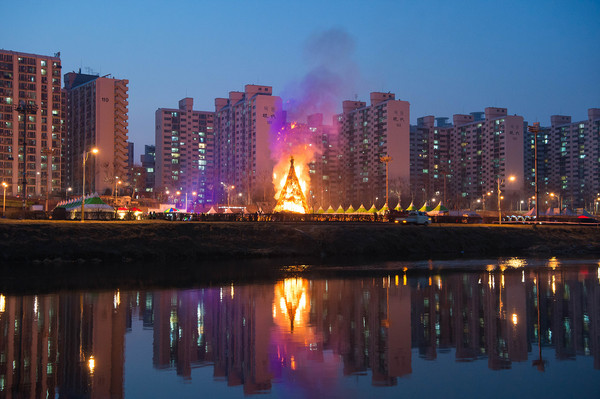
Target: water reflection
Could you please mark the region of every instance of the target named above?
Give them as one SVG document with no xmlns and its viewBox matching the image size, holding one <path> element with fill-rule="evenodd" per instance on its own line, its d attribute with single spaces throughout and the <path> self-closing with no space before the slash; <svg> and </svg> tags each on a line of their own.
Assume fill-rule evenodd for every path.
<svg viewBox="0 0 600 399">
<path fill-rule="evenodd" d="M 488 267 L 484 272 L 454 273 L 424 272 L 412 275 L 406 269 L 390 275 L 348 279 L 318 279 L 288 278 L 273 284 L 234 285 L 190 290 L 161 290 L 145 292 L 94 292 L 31 296 L 0 295 L 0 396 L 5 397 L 90 397 L 123 397 L 125 361 L 136 363 L 140 359 L 125 359 L 125 339 L 127 335 L 152 334 L 152 367 L 167 373 L 174 371 L 185 381 L 191 382 L 193 367 L 212 366 L 215 383 L 242 387 L 245 394 L 270 392 L 277 383 L 305 387 L 319 381 L 333 381 L 351 375 L 368 375 L 373 386 L 391 386 L 398 383 L 398 378 L 412 373 L 413 355 L 432 362 L 441 353 L 454 352 L 456 362 L 478 362 L 492 370 L 510 369 L 515 362 L 528 362 L 542 372 L 548 363 L 584 356 L 593 356 L 593 367 L 600 370 L 600 268 L 596 265 L 562 269 L 556 260 L 551 260 L 543 270 L 522 268 L 523 264 L 515 261 Z M 552 348 L 554 357 L 543 358 L 541 348 Z M 131 329 L 135 320 L 141 320 L 142 330 Z"/>
</svg>

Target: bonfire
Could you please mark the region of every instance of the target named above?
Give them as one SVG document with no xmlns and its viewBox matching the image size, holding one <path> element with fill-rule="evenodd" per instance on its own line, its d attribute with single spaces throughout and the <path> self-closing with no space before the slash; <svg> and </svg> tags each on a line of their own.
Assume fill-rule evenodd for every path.
<svg viewBox="0 0 600 399">
<path fill-rule="evenodd" d="M 295 171 L 293 156 L 290 159 L 290 168 L 284 185 L 280 192 L 277 203 L 274 209 L 274 212 L 288 212 L 306 214 L 304 213 L 309 213 L 309 208 L 304 195 Z"/>
</svg>

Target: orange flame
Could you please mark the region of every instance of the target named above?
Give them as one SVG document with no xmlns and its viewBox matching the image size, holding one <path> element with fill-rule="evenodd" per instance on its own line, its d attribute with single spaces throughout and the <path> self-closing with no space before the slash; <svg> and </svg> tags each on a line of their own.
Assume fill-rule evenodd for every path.
<svg viewBox="0 0 600 399">
<path fill-rule="evenodd" d="M 274 209 L 274 212 L 291 212 L 304 214 L 310 212 L 304 196 L 302 188 L 298 180 L 295 170 L 293 157 L 290 158 L 290 167 L 285 181 L 283 187 L 280 191 L 277 203 Z"/>
<path fill-rule="evenodd" d="M 308 164 L 314 160 L 315 152 L 315 148 L 310 141 L 310 135 L 304 134 L 302 127 L 305 126 L 292 121 L 288 127 L 284 127 L 280 132 L 277 139 L 278 153 L 279 158 L 277 161 L 273 171 L 273 182 L 276 193 L 275 198 L 279 200 L 283 188 L 287 179 L 289 166 L 288 162 L 292 155 L 294 159 L 294 169 L 304 197 L 307 199 L 310 179 L 310 173 Z M 306 213 L 299 209 L 295 208 L 293 209 L 284 209 L 291 212 Z"/>
</svg>

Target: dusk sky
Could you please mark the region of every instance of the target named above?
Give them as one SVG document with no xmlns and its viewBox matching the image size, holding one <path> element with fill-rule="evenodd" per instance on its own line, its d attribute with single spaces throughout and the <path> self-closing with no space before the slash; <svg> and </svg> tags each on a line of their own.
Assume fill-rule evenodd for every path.
<svg viewBox="0 0 600 399">
<path fill-rule="evenodd" d="M 157 108 L 176 108 L 179 100 L 187 96 L 194 98 L 195 109 L 213 111 L 215 97 L 227 97 L 229 91 L 240 91 L 249 83 L 268 85 L 286 101 L 297 102 L 310 85 L 325 86 L 340 112 L 343 99 L 368 100 L 370 91 L 390 91 L 411 104 L 411 124 L 424 115 L 446 116 L 483 110 L 487 106 L 507 107 L 509 114 L 523 115 L 527 121 L 548 125 L 552 114 L 572 115 L 574 121 L 587 119 L 587 108 L 600 107 L 600 1 L 318 1 L 112 1 L 39 1 L 22 0 L 4 2 L 0 49 L 50 55 L 60 51 L 64 73 L 78 69 L 129 80 L 129 139 L 135 143 L 137 163 L 144 144 L 154 144 L 154 113 Z"/>
</svg>

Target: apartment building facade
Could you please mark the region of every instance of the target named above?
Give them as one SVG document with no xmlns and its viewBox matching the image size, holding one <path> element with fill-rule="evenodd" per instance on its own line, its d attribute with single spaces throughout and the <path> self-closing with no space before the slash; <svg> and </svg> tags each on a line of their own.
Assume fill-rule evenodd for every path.
<svg viewBox="0 0 600 399">
<path fill-rule="evenodd" d="M 435 118 L 431 116 L 419 118 L 417 126 L 412 128 L 411 149 L 411 195 L 415 201 L 424 202 L 445 201 L 450 207 L 461 208 L 477 207 L 476 202 L 482 207 L 488 201 L 488 209 L 492 209 L 492 203 L 498 204 L 491 193 L 497 193 L 498 184 L 508 200 L 515 201 L 515 198 L 508 198 L 509 194 L 513 197 L 523 190 L 525 177 L 523 148 L 524 138 L 524 126 L 523 117 L 515 115 L 508 115 L 506 108 L 489 107 L 483 112 L 474 112 L 467 115 L 455 114 L 451 126 L 445 118 Z"/>
<path fill-rule="evenodd" d="M 360 101 L 343 101 L 343 113 L 337 116 L 340 152 L 339 165 L 341 174 L 340 183 L 343 192 L 344 206 L 376 203 L 379 207 L 385 203 L 386 177 L 386 163 L 382 161 L 382 157 L 391 157 L 391 161 L 387 162 L 390 197 L 389 202 L 396 202 L 403 187 L 407 186 L 410 178 L 410 105 L 407 101 L 395 100 L 395 93 L 371 92 L 370 97 L 370 105 Z"/>
<path fill-rule="evenodd" d="M 325 125 L 323 118 L 323 114 L 315 114 L 307 116 L 307 128 L 309 132 L 310 142 L 314 149 L 314 153 L 313 158 L 308 165 L 310 178 L 310 189 L 306 196 L 310 206 L 316 210 L 319 206 L 326 210 L 329 206 L 336 207 L 344 202 L 343 192 L 341 187 L 342 175 L 340 169 L 340 158 L 339 136 L 335 124 Z"/>
<path fill-rule="evenodd" d="M 65 75 L 66 118 L 65 179 L 66 187 L 71 187 L 73 193 L 81 195 L 82 189 L 83 157 L 94 147 L 98 149 L 98 154 L 88 156 L 86 166 L 86 182 L 85 193 L 112 194 L 116 179 L 123 179 L 127 174 L 128 148 L 128 80 L 108 77 L 71 72 Z"/>
<path fill-rule="evenodd" d="M 267 189 L 271 198 L 273 193 L 272 175 L 274 163 L 271 158 L 270 137 L 272 131 L 283 125 L 284 118 L 282 111 L 281 97 L 272 95 L 272 86 L 246 85 L 244 92 L 230 92 L 228 98 L 215 98 L 215 184 L 219 189 L 217 201 L 223 203 L 232 198 L 241 203 L 248 204 L 263 198 L 263 194 Z"/>
<path fill-rule="evenodd" d="M 193 109 L 193 98 L 185 98 L 180 100 L 178 108 L 159 108 L 155 113 L 155 168 L 154 172 L 155 184 L 155 190 L 157 194 L 172 193 L 179 191 L 189 196 L 190 201 L 193 197 L 193 193 L 197 193 L 194 200 L 202 204 L 211 204 L 214 200 L 214 181 L 213 177 L 214 163 L 214 113 L 209 111 L 198 111 Z"/>
<path fill-rule="evenodd" d="M 62 181 L 61 170 L 63 159 L 62 147 L 64 138 L 64 109 L 62 104 L 61 83 L 61 62 L 59 53 L 50 56 L 0 50 L 0 181 L 8 184 L 7 195 L 22 195 L 25 190 L 27 197 L 43 197 L 60 193 Z"/>
<path fill-rule="evenodd" d="M 552 115 L 550 126 L 540 127 L 537 140 L 539 173 L 538 180 L 541 207 L 584 208 L 593 209 L 600 196 L 600 108 L 589 108 L 588 113 L 588 120 L 573 122 L 571 116 L 561 115 Z M 529 178 L 528 192 L 530 196 L 534 195 L 534 170 L 533 166 L 534 150 L 534 140 L 533 133 L 528 132 L 525 147 L 525 154 L 528 166 Z M 550 197 L 551 192 L 554 196 Z"/>
</svg>

